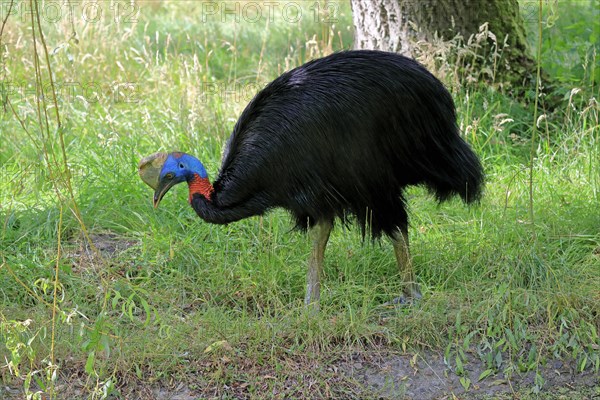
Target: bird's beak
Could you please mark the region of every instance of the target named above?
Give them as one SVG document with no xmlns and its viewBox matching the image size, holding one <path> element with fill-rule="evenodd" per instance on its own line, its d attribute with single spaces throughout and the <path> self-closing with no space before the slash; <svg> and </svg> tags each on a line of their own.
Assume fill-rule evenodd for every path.
<svg viewBox="0 0 600 400">
<path fill-rule="evenodd" d="M 158 184 L 155 190 L 153 198 L 153 204 L 154 208 L 158 208 L 160 202 L 164 196 L 175 184 L 180 183 L 176 180 L 163 178 Z"/>
<path fill-rule="evenodd" d="M 139 164 L 138 171 L 141 179 L 153 189 L 155 190 L 153 202 L 155 209 L 164 195 L 172 186 L 167 185 L 167 181 L 161 184 L 159 180 L 160 173 L 168 155 L 167 153 L 156 153 L 142 159 Z"/>
</svg>

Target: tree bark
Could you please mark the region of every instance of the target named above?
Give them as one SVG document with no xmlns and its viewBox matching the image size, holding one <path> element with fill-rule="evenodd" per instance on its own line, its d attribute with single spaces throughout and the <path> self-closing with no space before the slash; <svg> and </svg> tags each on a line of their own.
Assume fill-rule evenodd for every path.
<svg viewBox="0 0 600 400">
<path fill-rule="evenodd" d="M 524 24 L 517 0 L 351 0 L 355 30 L 355 49 L 377 49 L 400 53 L 410 57 L 415 57 L 415 45 L 419 40 L 431 41 L 437 36 L 448 40 L 459 34 L 467 41 L 470 36 L 480 32 L 480 26 L 487 22 L 489 32 L 495 34 L 498 46 L 503 47 L 502 57 L 504 62 L 497 66 L 502 77 L 510 82 L 524 84 L 523 80 L 530 79 L 535 63 L 528 53 Z"/>
</svg>

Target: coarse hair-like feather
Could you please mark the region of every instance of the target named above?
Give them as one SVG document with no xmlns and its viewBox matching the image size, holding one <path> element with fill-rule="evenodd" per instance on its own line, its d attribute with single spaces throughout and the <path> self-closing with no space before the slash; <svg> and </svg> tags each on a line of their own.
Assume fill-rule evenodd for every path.
<svg viewBox="0 0 600 400">
<path fill-rule="evenodd" d="M 400 228 L 406 228 L 408 223 L 403 191 L 408 185 L 425 185 L 440 202 L 458 194 L 467 204 L 480 198 L 483 182 L 483 172 L 480 162 L 468 144 L 460 137 L 453 100 L 441 82 L 416 61 L 397 54 L 374 51 L 345 51 L 312 61 L 283 74 L 260 91 L 243 111 L 228 142 L 211 200 L 195 194 L 191 204 L 201 217 L 212 223 L 227 223 L 262 213 L 274 207 L 283 207 L 291 212 L 299 228 L 305 228 L 319 221 L 355 216 L 364 234 L 368 230 L 375 239 L 383 233 L 391 236 Z"/>
</svg>

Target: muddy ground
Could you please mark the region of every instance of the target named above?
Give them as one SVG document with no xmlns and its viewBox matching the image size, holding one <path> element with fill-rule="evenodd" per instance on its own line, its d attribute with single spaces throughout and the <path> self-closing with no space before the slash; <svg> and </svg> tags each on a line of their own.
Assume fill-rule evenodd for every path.
<svg viewBox="0 0 600 400">
<path fill-rule="evenodd" d="M 267 366 L 260 370 L 251 368 L 247 371 L 253 378 L 240 370 L 239 377 L 246 376 L 243 380 L 221 384 L 205 379 L 200 365 L 197 375 L 191 376 L 184 382 L 172 382 L 167 385 L 146 385 L 139 381 L 123 385 L 119 389 L 123 397 L 114 396 L 108 399 L 147 400 L 252 399 L 272 398 L 279 399 L 317 399 L 321 398 L 350 399 L 398 399 L 403 400 L 466 399 L 518 399 L 587 400 L 600 399 L 600 376 L 591 370 L 576 374 L 574 364 L 557 360 L 547 364 L 539 371 L 545 381 L 539 395 L 535 390 L 535 371 L 519 374 L 515 373 L 510 379 L 501 373 L 489 376 L 478 383 L 477 379 L 486 368 L 483 364 L 474 357 L 464 366 L 471 383 L 467 391 L 459 379 L 445 364 L 441 354 L 412 355 L 383 354 L 380 348 L 376 353 L 362 352 L 349 355 L 330 364 L 318 366 L 289 364 L 292 371 L 275 372 Z M 59 400 L 88 399 L 82 382 L 76 377 L 84 374 L 73 373 L 67 379 L 73 382 L 59 384 Z M 0 399 L 13 400 L 26 398 L 21 391 L 4 385 L 0 390 Z M 268 384 L 269 380 L 279 380 L 278 385 Z M 235 364 L 243 369 L 244 362 Z"/>
<path fill-rule="evenodd" d="M 340 368 L 347 374 L 355 378 L 357 382 L 365 388 L 365 392 L 372 394 L 381 399 L 417 399 L 421 400 L 438 399 L 458 399 L 535 398 L 535 371 L 519 374 L 515 373 L 510 378 L 501 373 L 488 376 L 478 382 L 478 377 L 488 368 L 476 357 L 471 357 L 465 365 L 466 375 L 472 382 L 466 391 L 459 376 L 449 370 L 445 363 L 441 354 L 430 354 L 424 357 L 400 355 L 384 357 L 378 362 L 363 362 L 364 357 L 359 356 L 351 362 L 344 362 Z M 539 371 L 545 381 L 541 391 L 547 395 L 555 395 L 559 398 L 569 399 L 573 397 L 560 397 L 570 392 L 574 396 L 579 391 L 593 393 L 600 400 L 600 377 L 591 370 L 580 374 L 576 373 L 574 364 L 557 360 L 545 366 Z"/>
</svg>

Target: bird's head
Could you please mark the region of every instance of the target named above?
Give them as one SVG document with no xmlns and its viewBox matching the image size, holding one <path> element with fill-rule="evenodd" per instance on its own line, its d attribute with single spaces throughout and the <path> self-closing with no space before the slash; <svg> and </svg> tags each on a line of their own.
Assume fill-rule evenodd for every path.
<svg viewBox="0 0 600 400">
<path fill-rule="evenodd" d="M 194 157 L 188 154 L 180 152 L 174 152 L 170 153 L 156 153 L 141 160 L 139 164 L 139 172 L 140 176 L 144 182 L 154 189 L 153 204 L 156 209 L 164 196 L 173 186 L 179 183 L 188 182 L 191 191 L 195 182 L 202 181 L 208 182 L 207 173 L 202 163 Z"/>
</svg>

